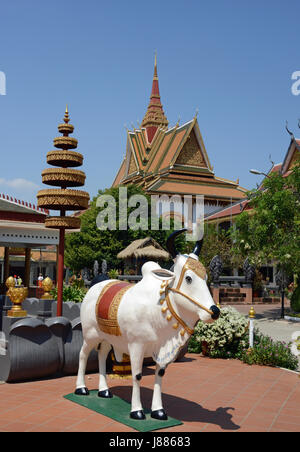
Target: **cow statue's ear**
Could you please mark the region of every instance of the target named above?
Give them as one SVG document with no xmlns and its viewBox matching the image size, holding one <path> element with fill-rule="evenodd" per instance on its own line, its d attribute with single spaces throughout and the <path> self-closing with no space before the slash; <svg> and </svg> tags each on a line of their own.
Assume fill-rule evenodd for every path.
<svg viewBox="0 0 300 452">
<path fill-rule="evenodd" d="M 169 270 L 160 268 L 161 269 L 157 269 L 151 270 L 152 275 L 162 281 L 170 281 L 174 279 L 175 278 L 175 274 Z"/>
</svg>

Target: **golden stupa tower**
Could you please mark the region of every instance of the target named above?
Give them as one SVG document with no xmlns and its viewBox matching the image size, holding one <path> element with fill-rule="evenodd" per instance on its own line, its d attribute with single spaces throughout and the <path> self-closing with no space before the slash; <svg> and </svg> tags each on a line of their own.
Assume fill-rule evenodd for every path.
<svg viewBox="0 0 300 452">
<path fill-rule="evenodd" d="M 64 123 L 58 125 L 58 129 L 62 136 L 54 138 L 54 145 L 57 150 L 50 151 L 47 155 L 47 163 L 58 168 L 51 168 L 45 169 L 42 173 L 42 182 L 58 188 L 40 190 L 37 195 L 38 202 L 38 206 L 46 209 L 60 211 L 60 216 L 49 216 L 45 222 L 45 226 L 51 228 L 59 229 L 60 233 L 58 256 L 57 283 L 58 290 L 57 301 L 57 315 L 62 315 L 62 296 L 63 282 L 64 260 L 64 249 L 65 229 L 76 229 L 80 228 L 80 218 L 76 217 L 66 216 L 66 211 L 75 211 L 87 209 L 89 202 L 89 194 L 84 191 L 71 189 L 66 187 L 79 187 L 84 185 L 85 181 L 85 172 L 72 168 L 81 166 L 83 162 L 83 155 L 73 150 L 77 148 L 78 140 L 68 135 L 74 132 L 74 126 L 69 123 L 69 118 L 68 107 L 66 107 L 64 118 Z"/>
</svg>

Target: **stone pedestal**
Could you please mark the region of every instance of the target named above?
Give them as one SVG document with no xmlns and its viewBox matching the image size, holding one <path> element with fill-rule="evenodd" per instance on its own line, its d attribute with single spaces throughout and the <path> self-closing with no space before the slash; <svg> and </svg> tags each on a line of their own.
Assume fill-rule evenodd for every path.
<svg viewBox="0 0 300 452">
<path fill-rule="evenodd" d="M 46 318 L 48 318 L 52 316 L 52 304 L 56 301 L 52 299 L 40 299 L 38 305 L 38 307 L 37 316 L 42 320 Z"/>
<path fill-rule="evenodd" d="M 12 305 L 12 303 L 10 299 L 7 295 L 3 296 L 5 297 L 4 301 L 3 310 L 6 316 L 7 311 L 11 309 Z"/>
</svg>

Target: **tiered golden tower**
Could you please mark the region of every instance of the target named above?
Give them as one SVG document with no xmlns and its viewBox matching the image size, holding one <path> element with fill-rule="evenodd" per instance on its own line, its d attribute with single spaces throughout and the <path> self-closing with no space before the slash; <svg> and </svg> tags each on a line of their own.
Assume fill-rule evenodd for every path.
<svg viewBox="0 0 300 452">
<path fill-rule="evenodd" d="M 59 150 L 48 151 L 47 158 L 47 163 L 58 168 L 53 168 L 45 169 L 42 173 L 42 179 L 43 183 L 59 188 L 40 190 L 37 195 L 38 202 L 38 206 L 47 209 L 60 211 L 60 216 L 51 216 L 46 219 L 45 226 L 49 228 L 60 229 L 60 236 L 58 256 L 58 270 L 57 274 L 58 294 L 58 311 L 57 315 L 61 315 L 62 303 L 62 296 L 64 261 L 64 245 L 65 229 L 76 229 L 80 228 L 80 218 L 76 217 L 66 216 L 66 211 L 75 211 L 87 209 L 89 202 L 89 194 L 84 191 L 71 189 L 66 187 L 76 187 L 83 186 L 85 182 L 85 173 L 79 170 L 70 168 L 81 166 L 83 162 L 83 155 L 72 150 L 77 148 L 78 143 L 77 139 L 68 136 L 74 131 L 74 126 L 69 123 L 69 117 L 68 108 L 66 108 L 64 119 L 64 123 L 58 125 L 58 129 L 62 136 L 54 138 L 54 146 Z"/>
</svg>

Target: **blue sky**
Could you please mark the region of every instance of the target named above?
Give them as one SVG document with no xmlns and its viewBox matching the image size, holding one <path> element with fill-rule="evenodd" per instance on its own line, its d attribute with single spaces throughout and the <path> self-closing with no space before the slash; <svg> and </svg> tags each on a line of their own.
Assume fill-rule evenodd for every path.
<svg viewBox="0 0 300 452">
<path fill-rule="evenodd" d="M 0 150 L 1 156 L 0 191 L 35 203 L 37 190 L 45 187 L 41 182 L 41 172 L 46 166 L 46 153 L 53 149 L 53 137 L 58 136 L 57 125 L 62 121 L 66 102 L 69 106 L 71 122 L 75 127 L 74 135 L 79 141 L 78 151 L 85 156 L 83 168 L 87 176 L 85 189 L 94 197 L 98 189 L 111 186 L 125 152 L 126 140 L 125 124 L 130 128 L 142 119 L 148 105 L 153 73 L 154 53 L 157 49 L 161 99 L 170 125 L 174 125 L 180 116 L 181 124 L 191 119 L 198 108 L 198 120 L 208 154 L 217 176 L 235 180 L 239 177 L 241 186 L 253 188 L 260 178 L 249 173 L 250 167 L 265 171 L 270 167 L 269 154 L 276 163 L 282 161 L 289 144 L 289 136 L 284 128 L 286 119 L 296 136 L 300 136 L 297 124 L 300 113 L 300 96 L 291 95 L 292 73 L 300 69 L 299 26 L 299 1 L 257 0 L 176 1 L 172 0 L 143 2 L 132 0 L 125 1 L 79 0 L 14 0 L 0 3 L 0 70 L 6 74 L 6 96 L 0 95 Z"/>
</svg>

